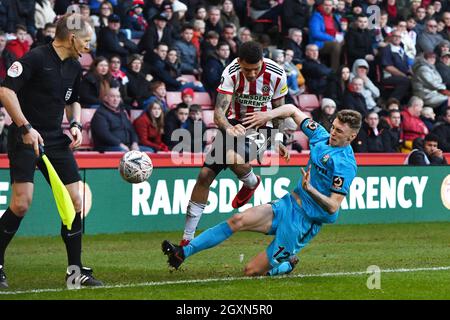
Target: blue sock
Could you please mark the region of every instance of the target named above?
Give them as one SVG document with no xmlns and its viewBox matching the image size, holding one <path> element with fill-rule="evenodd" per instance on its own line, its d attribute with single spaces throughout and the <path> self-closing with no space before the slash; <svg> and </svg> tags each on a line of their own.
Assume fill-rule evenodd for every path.
<svg viewBox="0 0 450 320">
<path fill-rule="evenodd" d="M 286 261 L 282 263 L 277 267 L 273 268 L 267 273 L 268 276 L 272 276 L 286 274 L 292 271 L 293 269 L 291 264 L 287 261 Z"/>
<path fill-rule="evenodd" d="M 186 258 L 198 252 L 215 246 L 219 244 L 227 239 L 231 236 L 233 232 L 226 221 L 225 221 L 205 231 L 191 241 L 188 245 L 183 247 L 185 258 Z"/>
</svg>

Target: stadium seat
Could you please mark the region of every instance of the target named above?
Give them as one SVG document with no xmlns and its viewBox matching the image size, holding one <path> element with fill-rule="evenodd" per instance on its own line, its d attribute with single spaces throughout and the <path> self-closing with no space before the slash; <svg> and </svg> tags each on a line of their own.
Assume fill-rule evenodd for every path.
<svg viewBox="0 0 450 320">
<path fill-rule="evenodd" d="M 196 104 L 207 107 L 208 106 L 212 106 L 212 103 L 211 98 L 207 92 L 195 92 L 193 103 Z"/>
<path fill-rule="evenodd" d="M 92 58 L 91 54 L 87 53 L 82 53 L 81 58 L 80 56 L 79 61 L 81 65 L 84 70 L 89 70 L 90 67 L 93 62 L 93 58 Z"/>
<path fill-rule="evenodd" d="M 321 107 L 320 106 L 319 100 L 315 94 L 302 94 L 298 96 L 298 105 L 301 110 L 310 112 L 317 108 Z"/>
<path fill-rule="evenodd" d="M 181 93 L 182 92 L 174 91 L 168 91 L 166 97 L 167 104 L 169 107 L 170 108 L 174 108 L 175 105 L 182 102 Z"/>
<path fill-rule="evenodd" d="M 295 131 L 294 133 L 294 137 L 297 142 L 301 145 L 303 151 L 304 150 L 309 150 L 309 140 L 307 136 L 301 131 Z"/>
<path fill-rule="evenodd" d="M 131 122 L 133 123 L 135 119 L 139 117 L 142 114 L 143 110 L 131 110 L 130 119 Z"/>
<path fill-rule="evenodd" d="M 217 127 L 215 123 L 214 122 L 214 110 L 202 110 L 202 118 L 205 123 L 207 127 L 212 128 Z"/>
</svg>

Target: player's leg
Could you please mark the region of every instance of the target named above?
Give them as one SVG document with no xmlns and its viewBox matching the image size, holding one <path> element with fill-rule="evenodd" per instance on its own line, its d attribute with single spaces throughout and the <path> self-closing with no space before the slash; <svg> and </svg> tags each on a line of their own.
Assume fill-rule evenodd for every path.
<svg viewBox="0 0 450 320">
<path fill-rule="evenodd" d="M 244 270 L 244 274 L 247 276 L 255 276 L 266 275 L 272 267 L 269 262 L 266 252 L 264 251 L 265 252 L 261 252 L 251 259 L 251 261 L 245 266 Z"/>
<path fill-rule="evenodd" d="M 202 167 L 199 174 L 195 185 L 193 189 L 189 203 L 187 208 L 185 225 L 182 243 L 183 246 L 188 243 L 194 238 L 195 232 L 206 205 L 209 193 L 210 186 L 215 178 L 217 174 L 213 169 L 206 167 Z"/>
<path fill-rule="evenodd" d="M 5 273 L 4 272 L 4 258 L 7 247 L 18 230 L 22 220 L 28 210 L 31 203 L 34 187 L 33 183 L 29 182 L 25 182 L 21 183 L 12 183 L 12 192 L 10 204 L 0 219 L 0 288 L 4 288 L 8 287 Z"/>
<path fill-rule="evenodd" d="M 186 258 L 194 254 L 218 245 L 230 237 L 234 232 L 243 231 L 252 231 L 264 233 L 268 233 L 272 225 L 273 213 L 271 205 L 266 204 L 255 207 L 250 208 L 241 213 L 236 214 L 229 219 L 205 231 L 195 238 L 186 246 L 182 247 L 174 245 L 167 241 L 164 241 L 162 247 L 163 252 L 169 256 L 169 264 L 177 269 Z"/>
</svg>

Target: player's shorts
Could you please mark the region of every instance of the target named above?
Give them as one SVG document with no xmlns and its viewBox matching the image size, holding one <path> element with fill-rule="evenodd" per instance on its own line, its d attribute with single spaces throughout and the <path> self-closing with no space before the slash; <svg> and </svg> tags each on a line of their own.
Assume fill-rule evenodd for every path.
<svg viewBox="0 0 450 320">
<path fill-rule="evenodd" d="M 253 130 L 246 132 L 245 136 L 239 137 L 229 137 L 224 130 L 219 130 L 220 137 L 216 136 L 214 139 L 211 150 L 206 155 L 204 166 L 214 171 L 217 175 L 223 170 L 227 168 L 229 164 L 226 159 L 227 151 L 232 150 L 240 156 L 246 164 L 256 159 L 261 162 L 264 153 L 271 145 L 272 128 L 268 127 L 262 127 L 257 130 Z M 234 126 L 241 123 L 235 119 L 229 119 L 230 124 Z"/>
<path fill-rule="evenodd" d="M 272 267 L 276 267 L 281 263 L 289 260 L 289 257 L 297 254 L 321 229 L 321 223 L 313 222 L 307 215 L 290 192 L 280 199 L 271 202 L 274 215 L 271 229 L 267 234 L 276 236 L 266 250 L 267 256 Z"/>
<path fill-rule="evenodd" d="M 33 183 L 36 165 L 40 170 L 49 184 L 48 172 L 44 163 L 40 158 L 36 157 L 34 150 L 30 145 L 26 145 L 22 142 L 22 138 L 17 133 L 14 129 L 8 136 L 8 156 L 10 164 L 10 175 L 11 183 L 29 182 Z M 72 151 L 69 147 L 71 139 L 66 135 L 66 139 L 61 143 L 53 145 L 45 145 L 45 153 L 56 171 L 61 180 L 65 185 L 73 183 L 81 180 L 78 167 Z"/>
</svg>

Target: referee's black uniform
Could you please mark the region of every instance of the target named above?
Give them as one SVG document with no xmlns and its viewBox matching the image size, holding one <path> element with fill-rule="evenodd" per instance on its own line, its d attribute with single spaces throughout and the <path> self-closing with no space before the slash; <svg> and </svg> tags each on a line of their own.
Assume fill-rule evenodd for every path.
<svg viewBox="0 0 450 320">
<path fill-rule="evenodd" d="M 80 63 L 75 59 L 66 59 L 62 61 L 51 44 L 35 48 L 13 64 L 8 70 L 7 75 L 2 85 L 12 90 L 17 94 L 22 112 L 32 127 L 38 131 L 44 141 L 46 154 L 64 184 L 70 184 L 81 180 L 73 154 L 69 147 L 71 140 L 62 130 L 62 123 L 65 106 L 78 101 L 79 86 L 82 69 Z M 22 138 L 22 134 L 17 126 L 13 124 L 10 129 L 8 140 L 8 154 L 10 162 L 10 168 L 11 182 L 33 182 L 36 165 L 39 167 L 48 181 L 48 175 L 43 161 L 37 158 L 31 145 L 24 145 Z"/>
</svg>

